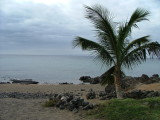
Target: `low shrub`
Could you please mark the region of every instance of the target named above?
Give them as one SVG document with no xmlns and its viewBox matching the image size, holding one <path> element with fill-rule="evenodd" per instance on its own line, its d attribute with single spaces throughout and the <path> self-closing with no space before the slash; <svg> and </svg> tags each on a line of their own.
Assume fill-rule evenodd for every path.
<svg viewBox="0 0 160 120">
<path fill-rule="evenodd" d="M 43 106 L 46 107 L 54 107 L 56 105 L 57 101 L 58 100 L 53 99 L 49 99 L 49 100 L 45 102 Z"/>
<path fill-rule="evenodd" d="M 124 99 L 120 100 L 118 99 L 114 99 L 107 101 L 106 101 L 98 106 L 96 109 L 91 110 L 86 114 L 90 117 L 99 118 L 106 120 L 160 120 L 160 97 L 156 97 L 158 98 L 148 98 L 139 100 L 131 99 Z"/>
</svg>

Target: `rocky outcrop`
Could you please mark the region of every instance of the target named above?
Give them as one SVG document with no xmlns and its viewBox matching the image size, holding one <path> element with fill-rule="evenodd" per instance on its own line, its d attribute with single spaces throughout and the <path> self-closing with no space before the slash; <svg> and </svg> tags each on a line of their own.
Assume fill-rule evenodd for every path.
<svg viewBox="0 0 160 120">
<path fill-rule="evenodd" d="M 156 91 L 151 91 L 139 90 L 135 90 L 124 94 L 124 98 L 128 98 L 141 99 L 151 97 L 159 97 L 160 96 L 160 92 Z"/>
<path fill-rule="evenodd" d="M 93 109 L 94 107 L 94 105 L 86 101 L 82 98 L 78 97 L 76 97 L 72 94 L 68 93 L 63 93 L 65 94 L 59 94 L 52 97 L 51 99 L 58 101 L 55 106 L 60 109 L 66 109 L 70 111 L 72 111 L 76 113 L 80 110 L 84 110 Z"/>
<path fill-rule="evenodd" d="M 0 82 L 0 84 L 10 84 L 10 82 Z"/>
<path fill-rule="evenodd" d="M 78 79 L 81 81 L 85 83 L 90 83 L 91 81 L 91 77 L 89 76 L 82 76 Z"/>
<path fill-rule="evenodd" d="M 63 82 L 58 84 L 63 85 L 73 84 L 74 83 Z"/>
<path fill-rule="evenodd" d="M 24 79 L 22 80 L 14 79 L 9 80 L 13 82 L 11 83 L 15 83 L 26 84 L 38 84 L 40 82 L 34 81 L 31 79 Z"/>
<path fill-rule="evenodd" d="M 139 83 L 148 84 L 159 82 L 160 82 L 160 78 L 158 74 L 155 74 L 150 77 L 148 75 L 144 74 L 143 73 L 141 77 L 140 77 L 124 76 L 126 77 L 122 78 L 122 88 L 125 89 L 135 85 Z M 89 76 L 84 76 L 80 77 L 80 80 L 85 83 L 95 84 L 99 84 L 104 77 L 105 77 L 105 73 L 103 74 L 99 77 L 92 78 Z"/>
<path fill-rule="evenodd" d="M 133 91 L 125 93 L 123 95 L 124 98 L 127 98 L 140 99 L 152 97 L 160 97 L 160 92 L 156 91 L 152 91 L 138 90 L 133 90 Z M 106 100 L 114 98 L 116 98 L 116 94 L 113 90 L 111 93 L 111 91 L 108 93 L 104 92 L 100 92 L 99 95 L 99 99 L 102 100 Z"/>
<path fill-rule="evenodd" d="M 4 98 L 9 98 L 26 99 L 48 99 L 57 101 L 55 106 L 60 109 L 65 109 L 75 112 L 75 113 L 79 111 L 80 110 L 84 110 L 93 109 L 95 105 L 90 103 L 86 101 L 82 98 L 78 97 L 72 93 L 63 93 L 59 94 L 53 93 L 50 94 L 38 92 L 39 93 L 23 93 L 15 92 L 9 93 L 3 92 L 5 93 L 0 93 L 0 97 L 1 99 Z"/>
<path fill-rule="evenodd" d="M 92 99 L 96 98 L 96 94 L 91 88 L 88 93 L 86 95 L 86 99 Z"/>
<path fill-rule="evenodd" d="M 91 78 L 90 76 L 82 76 L 78 79 L 84 83 L 96 84 L 100 83 L 101 79 L 100 77 Z"/>
</svg>

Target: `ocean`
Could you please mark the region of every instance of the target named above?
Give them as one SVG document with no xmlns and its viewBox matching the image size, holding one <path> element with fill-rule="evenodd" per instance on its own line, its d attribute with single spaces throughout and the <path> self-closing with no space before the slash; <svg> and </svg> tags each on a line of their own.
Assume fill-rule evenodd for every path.
<svg viewBox="0 0 160 120">
<path fill-rule="evenodd" d="M 20 79 L 31 79 L 35 81 L 37 81 L 43 84 L 44 83 L 48 83 L 53 84 L 65 82 L 71 83 L 78 84 L 80 83 L 79 78 L 82 76 L 89 76 L 94 77 L 99 76 L 105 72 L 109 67 L 104 66 L 97 60 L 96 62 L 93 57 L 89 56 L 68 56 L 48 55 L 0 55 L 0 82 L 9 82 L 10 79 L 15 79 L 13 78 Z M 146 62 L 137 66 L 134 66 L 132 70 L 124 69 L 126 75 L 129 76 L 141 76 L 142 74 L 146 74 L 150 76 L 154 74 L 159 74 L 160 76 L 160 60 L 152 60 L 148 59 Z"/>
</svg>

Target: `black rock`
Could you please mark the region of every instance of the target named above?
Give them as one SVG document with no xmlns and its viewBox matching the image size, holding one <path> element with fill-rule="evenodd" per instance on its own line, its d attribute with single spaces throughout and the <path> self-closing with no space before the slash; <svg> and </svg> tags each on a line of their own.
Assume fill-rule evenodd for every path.
<svg viewBox="0 0 160 120">
<path fill-rule="evenodd" d="M 90 83 L 91 81 L 91 77 L 89 76 L 82 76 L 78 79 L 85 83 Z"/>
<path fill-rule="evenodd" d="M 93 104 L 88 104 L 87 106 L 83 107 L 83 110 L 87 110 L 92 109 L 94 108 Z"/>
<path fill-rule="evenodd" d="M 145 91 L 139 90 L 136 90 L 129 92 L 125 94 L 124 95 L 125 98 L 129 98 L 140 99 L 151 97 L 156 97 L 160 96 L 160 93 L 156 91 L 157 92 L 153 91 Z"/>
<path fill-rule="evenodd" d="M 159 75 L 157 74 L 153 74 L 152 77 L 155 78 L 159 78 Z"/>
<path fill-rule="evenodd" d="M 72 110 L 73 113 L 78 113 L 79 111 L 79 110 L 75 108 L 75 109 Z"/>
<path fill-rule="evenodd" d="M 73 109 L 76 107 L 72 104 L 70 104 L 67 106 L 68 110 L 73 111 Z"/>
<path fill-rule="evenodd" d="M 100 83 L 101 80 L 100 77 L 94 77 L 96 78 L 92 78 L 90 84 L 96 84 Z"/>
<path fill-rule="evenodd" d="M 84 101 L 82 104 L 82 106 L 86 106 L 89 105 L 89 102 Z"/>
<path fill-rule="evenodd" d="M 107 95 L 107 93 L 103 91 L 100 91 L 99 93 L 99 97 L 102 97 Z"/>
<path fill-rule="evenodd" d="M 109 94 L 115 92 L 115 86 L 113 85 L 107 85 L 105 88 L 106 95 L 107 94 Z"/>
<path fill-rule="evenodd" d="M 64 105 L 60 105 L 59 107 L 61 110 L 66 108 L 65 107 Z"/>
<path fill-rule="evenodd" d="M 88 99 L 92 99 L 96 98 L 96 94 L 95 93 L 91 88 L 87 94 L 86 95 L 87 100 Z"/>
</svg>

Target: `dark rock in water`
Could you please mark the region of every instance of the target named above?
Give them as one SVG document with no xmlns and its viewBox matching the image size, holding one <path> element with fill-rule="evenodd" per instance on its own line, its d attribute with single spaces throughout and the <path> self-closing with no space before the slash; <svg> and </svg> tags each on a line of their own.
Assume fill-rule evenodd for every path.
<svg viewBox="0 0 160 120">
<path fill-rule="evenodd" d="M 72 84 L 74 83 L 63 82 L 58 84 L 62 85 Z"/>
<path fill-rule="evenodd" d="M 91 77 L 89 76 L 82 76 L 78 79 L 85 83 L 90 83 L 91 81 Z"/>
<path fill-rule="evenodd" d="M 78 79 L 80 80 L 84 80 L 91 79 L 91 77 L 89 76 L 82 76 Z"/>
<path fill-rule="evenodd" d="M 13 82 L 11 83 L 15 83 L 26 84 L 38 84 L 40 82 L 34 81 L 31 80 L 33 79 L 26 79 L 22 80 L 13 79 L 9 80 Z"/>
<path fill-rule="evenodd" d="M 10 82 L 0 82 L 0 84 L 10 84 Z"/>
<path fill-rule="evenodd" d="M 159 78 L 159 75 L 157 74 L 153 74 L 152 77 L 155 78 Z"/>
</svg>

